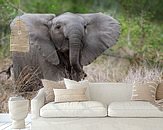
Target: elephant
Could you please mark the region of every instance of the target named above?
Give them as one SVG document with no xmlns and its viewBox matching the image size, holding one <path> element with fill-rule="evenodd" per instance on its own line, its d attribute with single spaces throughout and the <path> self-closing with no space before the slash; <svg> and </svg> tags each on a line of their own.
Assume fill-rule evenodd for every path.
<svg viewBox="0 0 163 130">
<path fill-rule="evenodd" d="M 68 78 L 74 80 L 79 81 L 85 78 L 86 74 L 83 69 L 83 67 L 91 63 L 106 50 L 114 45 L 117 41 L 120 34 L 120 26 L 119 22 L 110 16 L 102 13 L 82 14 L 78 14 L 67 12 L 57 16 L 54 14 L 24 14 L 21 16 L 15 18 L 12 22 L 10 26 L 11 30 L 16 20 L 21 19 L 27 25 L 27 29 L 29 33 L 29 44 L 30 48 L 29 52 L 23 53 L 25 52 L 12 52 L 13 67 L 14 77 L 16 81 L 23 68 L 28 65 L 33 67 L 39 68 L 40 72 L 40 79 L 42 78 L 51 80 L 56 81 L 61 80 L 64 78 Z"/>
</svg>

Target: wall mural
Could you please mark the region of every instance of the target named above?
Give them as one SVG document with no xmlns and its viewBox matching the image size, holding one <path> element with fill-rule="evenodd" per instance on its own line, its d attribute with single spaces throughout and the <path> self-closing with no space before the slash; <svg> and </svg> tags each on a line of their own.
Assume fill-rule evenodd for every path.
<svg viewBox="0 0 163 130">
<path fill-rule="evenodd" d="M 27 29 L 27 31 L 23 31 L 11 38 L 19 38 L 16 40 L 17 44 L 11 45 L 14 77 L 16 81 L 19 78 L 22 71 L 25 67 L 30 66 L 32 71 L 39 70 L 39 78 L 47 79 L 56 81 L 61 80 L 65 77 L 74 80 L 79 81 L 85 78 L 86 74 L 83 69 L 83 67 L 91 63 L 100 55 L 107 49 L 114 45 L 119 37 L 120 31 L 120 26 L 118 22 L 110 16 L 101 13 L 83 14 L 66 13 L 56 16 L 53 14 L 25 14 L 21 16 L 15 18 L 11 24 L 11 32 L 13 32 L 18 33 L 18 27 L 17 25 L 21 23 L 21 28 L 24 30 Z M 16 47 L 19 49 L 12 49 Z M 28 38 L 27 32 L 28 32 L 29 36 Z M 14 36 L 14 33 L 10 34 Z M 24 36 L 21 38 L 18 36 Z M 28 42 L 28 45 L 25 43 Z"/>
</svg>

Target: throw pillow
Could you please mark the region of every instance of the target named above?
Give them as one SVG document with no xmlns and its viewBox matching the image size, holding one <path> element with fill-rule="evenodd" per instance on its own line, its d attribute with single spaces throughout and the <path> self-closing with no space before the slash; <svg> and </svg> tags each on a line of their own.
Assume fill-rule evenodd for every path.
<svg viewBox="0 0 163 130">
<path fill-rule="evenodd" d="M 132 92 L 132 96 L 131 100 L 138 101 L 148 101 L 153 102 L 155 101 L 155 97 L 158 84 L 159 83 L 153 82 L 148 82 L 146 83 L 134 83 Z"/>
<path fill-rule="evenodd" d="M 90 96 L 89 89 L 90 85 L 89 81 L 85 80 L 77 82 L 77 81 L 72 80 L 64 78 L 64 82 L 67 89 L 73 89 L 84 88 L 82 87 L 86 88 L 86 95 L 90 101 Z"/>
<path fill-rule="evenodd" d="M 163 81 L 160 83 L 159 84 L 157 88 L 156 97 L 157 100 L 163 99 Z"/>
<path fill-rule="evenodd" d="M 55 96 L 53 90 L 54 89 L 64 89 L 65 87 L 65 85 L 63 81 L 57 81 L 59 82 L 44 79 L 40 80 L 42 81 L 44 87 L 45 95 L 46 103 L 48 103 L 54 101 Z"/>
<path fill-rule="evenodd" d="M 83 101 L 87 101 L 88 99 L 86 95 L 85 96 L 86 88 L 80 88 L 78 89 L 53 89 L 55 97 L 55 101 L 56 103 L 61 102 L 74 102 Z"/>
</svg>

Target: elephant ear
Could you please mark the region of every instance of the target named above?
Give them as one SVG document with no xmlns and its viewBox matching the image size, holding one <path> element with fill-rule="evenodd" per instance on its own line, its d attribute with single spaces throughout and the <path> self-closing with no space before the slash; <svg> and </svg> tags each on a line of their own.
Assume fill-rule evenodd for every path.
<svg viewBox="0 0 163 130">
<path fill-rule="evenodd" d="M 120 26 L 118 22 L 110 16 L 102 14 L 103 13 L 97 13 L 93 14 L 81 14 L 81 16 L 85 19 L 86 23 L 86 35 L 84 41 L 84 46 L 81 53 L 81 59 L 80 61 L 81 65 L 86 65 L 90 64 L 94 60 L 102 53 L 107 49 L 114 45 L 116 42 L 119 36 L 120 32 Z"/>
<path fill-rule="evenodd" d="M 49 21 L 53 19 L 56 16 L 53 14 L 25 14 L 21 16 L 16 18 L 11 25 L 11 27 L 14 22 L 14 21 L 19 19 L 20 18 L 27 26 L 28 31 L 29 33 L 30 49 L 34 46 L 38 48 L 39 49 L 41 54 L 45 59 L 47 61 L 55 65 L 59 64 L 59 60 L 58 55 L 55 48 L 54 44 L 51 40 L 50 38 L 48 25 Z"/>
</svg>

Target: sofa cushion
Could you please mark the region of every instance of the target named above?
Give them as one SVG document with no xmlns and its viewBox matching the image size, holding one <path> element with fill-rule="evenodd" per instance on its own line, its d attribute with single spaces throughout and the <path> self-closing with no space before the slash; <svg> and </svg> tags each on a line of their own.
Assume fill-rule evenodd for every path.
<svg viewBox="0 0 163 130">
<path fill-rule="evenodd" d="M 54 89 L 64 89 L 65 87 L 65 85 L 63 81 L 53 81 L 45 79 L 41 79 L 42 83 L 43 83 L 45 95 L 46 103 L 48 103 L 54 101 L 55 97 L 53 90 Z"/>
<path fill-rule="evenodd" d="M 64 82 L 67 89 L 76 89 L 85 87 L 86 89 L 86 95 L 90 101 L 90 95 L 89 90 L 90 84 L 88 80 L 79 81 L 79 82 L 72 80 L 64 78 Z"/>
<path fill-rule="evenodd" d="M 131 100 L 136 101 L 149 101 L 154 102 L 155 98 L 155 96 L 158 84 L 159 83 L 155 82 L 150 81 L 152 82 L 140 83 L 134 83 L 133 87 Z"/>
<path fill-rule="evenodd" d="M 80 88 L 78 89 L 52 89 L 54 90 L 55 100 L 53 100 L 57 103 L 62 102 L 74 102 L 83 101 L 87 101 L 88 99 L 86 95 L 85 96 L 86 88 Z"/>
<path fill-rule="evenodd" d="M 163 111 L 161 111 L 156 107 L 149 102 L 139 101 L 130 101 L 126 102 L 114 102 L 109 105 L 108 110 L 108 116 L 115 117 L 163 117 Z"/>
<path fill-rule="evenodd" d="M 163 81 L 160 83 L 159 84 L 157 88 L 156 97 L 157 100 L 163 99 Z"/>
<path fill-rule="evenodd" d="M 71 102 L 61 103 L 57 103 L 51 102 L 47 104 L 40 109 L 40 116 L 43 117 L 103 117 L 107 116 L 107 107 L 100 102 L 94 101 L 87 101 L 83 102 Z"/>
</svg>

